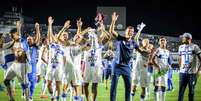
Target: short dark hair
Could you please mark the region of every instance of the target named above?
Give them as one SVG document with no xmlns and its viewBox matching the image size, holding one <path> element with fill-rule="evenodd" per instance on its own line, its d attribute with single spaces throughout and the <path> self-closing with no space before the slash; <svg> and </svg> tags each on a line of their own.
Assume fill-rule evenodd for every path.
<svg viewBox="0 0 201 101">
<path fill-rule="evenodd" d="M 17 32 L 17 28 L 14 28 L 10 30 L 11 35 L 12 34 Z"/>
<path fill-rule="evenodd" d="M 13 38 L 13 34 L 17 32 L 17 28 L 14 28 L 10 30 L 11 37 Z"/>
<path fill-rule="evenodd" d="M 131 26 L 126 27 L 129 29 L 135 29 L 133 28 L 135 27 Z"/>
<path fill-rule="evenodd" d="M 44 43 L 46 39 L 47 38 L 42 38 L 42 43 Z"/>
</svg>

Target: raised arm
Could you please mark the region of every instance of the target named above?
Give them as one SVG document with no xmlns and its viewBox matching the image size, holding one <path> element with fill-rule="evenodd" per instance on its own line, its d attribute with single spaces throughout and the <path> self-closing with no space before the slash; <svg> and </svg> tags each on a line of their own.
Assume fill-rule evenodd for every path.
<svg viewBox="0 0 201 101">
<path fill-rule="evenodd" d="M 91 28 L 89 27 L 83 31 L 81 31 L 82 25 L 81 17 L 78 21 L 77 19 L 77 29 L 76 36 L 75 34 L 73 41 L 74 39 L 76 43 L 79 44 L 83 39 L 83 35 L 87 33 L 88 33 Z"/>
<path fill-rule="evenodd" d="M 40 36 L 41 38 L 40 29 L 39 23 L 35 23 L 36 35 L 35 40 L 35 44 L 38 46 L 40 42 Z"/>
<path fill-rule="evenodd" d="M 85 34 L 92 28 L 89 27 L 87 28 L 82 31 L 82 26 L 83 22 L 81 21 L 81 17 L 78 21 L 77 19 L 77 30 L 76 34 L 84 35 Z"/>
<path fill-rule="evenodd" d="M 64 32 L 68 29 L 69 29 L 70 25 L 71 27 L 70 23 L 70 20 L 67 20 L 64 24 L 63 28 L 61 29 L 57 35 L 57 37 L 58 41 L 62 42 L 62 41 L 61 37 Z"/>
<path fill-rule="evenodd" d="M 112 16 L 112 21 L 109 29 L 109 33 L 110 33 L 116 37 L 118 37 L 118 33 L 114 30 L 115 28 L 115 24 L 117 20 L 118 16 L 118 14 L 117 16 L 115 11 Z"/>
<path fill-rule="evenodd" d="M 98 42 L 100 43 L 105 39 L 109 39 L 107 40 L 108 42 L 111 38 L 111 35 L 110 37 L 109 32 L 108 33 L 105 29 L 105 27 L 103 23 L 101 23 L 99 28 L 98 29 L 99 32 L 100 30 L 101 34 L 99 37 Z"/>
<path fill-rule="evenodd" d="M 138 26 L 137 27 L 138 31 L 134 38 L 134 41 L 138 43 L 140 35 L 141 35 L 141 32 L 146 25 L 143 23 L 142 23 Z"/>
<path fill-rule="evenodd" d="M 76 25 L 77 23 L 77 32 L 75 33 L 80 34 L 81 34 L 81 30 L 83 22 L 82 24 L 82 22 L 80 17 L 79 20 L 78 19 Z"/>
<path fill-rule="evenodd" d="M 17 33 L 18 33 L 20 37 L 22 37 L 21 34 L 21 29 L 22 25 L 21 21 L 17 21 L 16 23 Z"/>
<path fill-rule="evenodd" d="M 47 34 L 48 38 L 49 44 L 53 42 L 53 34 L 52 25 L 54 21 L 51 16 L 49 17 L 48 18 L 48 36 Z"/>
<path fill-rule="evenodd" d="M 42 53 L 41 60 L 46 64 L 48 64 L 48 60 L 45 59 L 45 53 L 46 47 L 43 47 L 42 49 Z M 49 51 L 48 50 L 48 52 L 49 52 Z"/>
</svg>

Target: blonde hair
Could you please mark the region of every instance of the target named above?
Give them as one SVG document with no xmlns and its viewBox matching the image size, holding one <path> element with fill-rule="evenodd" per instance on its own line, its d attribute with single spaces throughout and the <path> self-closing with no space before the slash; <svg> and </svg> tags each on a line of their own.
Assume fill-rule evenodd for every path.
<svg viewBox="0 0 201 101">
<path fill-rule="evenodd" d="M 148 38 L 144 38 L 142 41 L 142 45 L 143 47 L 147 45 L 149 45 L 149 39 Z"/>
</svg>

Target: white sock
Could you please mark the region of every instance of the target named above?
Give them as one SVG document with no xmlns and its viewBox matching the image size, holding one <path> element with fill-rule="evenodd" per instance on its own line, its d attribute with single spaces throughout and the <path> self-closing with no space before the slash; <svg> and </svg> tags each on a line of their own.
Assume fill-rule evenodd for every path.
<svg viewBox="0 0 201 101">
<path fill-rule="evenodd" d="M 12 91 L 15 91 L 15 80 L 11 80 L 11 85 Z"/>
<path fill-rule="evenodd" d="M 56 94 L 56 82 L 54 80 L 52 84 L 53 86 L 52 85 L 53 92 L 54 97 Z"/>
<path fill-rule="evenodd" d="M 48 81 L 44 81 L 42 85 L 42 95 L 44 95 L 47 87 L 46 83 L 47 84 L 46 82 Z"/>
<path fill-rule="evenodd" d="M 155 101 L 160 101 L 159 98 L 159 92 L 158 91 L 154 93 L 154 97 Z"/>
<path fill-rule="evenodd" d="M 135 92 L 132 92 L 131 95 L 131 101 L 134 101 Z"/>
<path fill-rule="evenodd" d="M 146 94 L 145 98 L 148 99 L 149 99 L 150 93 L 150 87 L 148 87 L 150 86 L 146 87 Z"/>
<path fill-rule="evenodd" d="M 73 95 L 73 89 L 74 91 L 73 87 L 70 87 L 70 99 L 72 99 Z"/>
<path fill-rule="evenodd" d="M 165 101 L 166 92 L 162 92 L 161 90 L 160 95 L 160 101 Z"/>
</svg>

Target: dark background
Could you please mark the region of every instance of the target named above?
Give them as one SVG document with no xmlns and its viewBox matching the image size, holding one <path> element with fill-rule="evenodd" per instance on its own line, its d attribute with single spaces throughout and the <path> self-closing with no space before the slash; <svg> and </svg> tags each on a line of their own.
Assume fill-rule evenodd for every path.
<svg viewBox="0 0 201 101">
<path fill-rule="evenodd" d="M 127 10 L 127 22 L 126 20 L 127 25 L 131 25 L 135 27 L 138 24 L 143 21 L 148 26 L 142 31 L 150 34 L 160 34 L 165 35 L 178 36 L 185 32 L 190 32 L 193 36 L 194 39 L 201 39 L 201 32 L 200 28 L 201 20 L 201 3 L 198 1 L 190 0 L 186 1 L 182 0 L 167 0 L 169 1 L 163 0 L 159 1 L 159 0 L 106 0 L 92 0 L 94 1 L 86 0 L 0 0 L 0 11 L 1 13 L 5 11 L 11 10 L 11 6 L 23 7 L 23 15 L 25 15 L 34 18 L 34 21 L 38 21 L 41 23 L 47 23 L 47 17 L 50 15 L 54 17 L 55 21 L 55 25 L 62 25 L 66 19 L 70 19 L 72 22 L 72 28 L 74 28 L 76 23 L 76 19 L 82 17 L 85 26 L 94 26 L 94 19 L 96 15 L 96 6 L 125 6 Z"/>
</svg>

